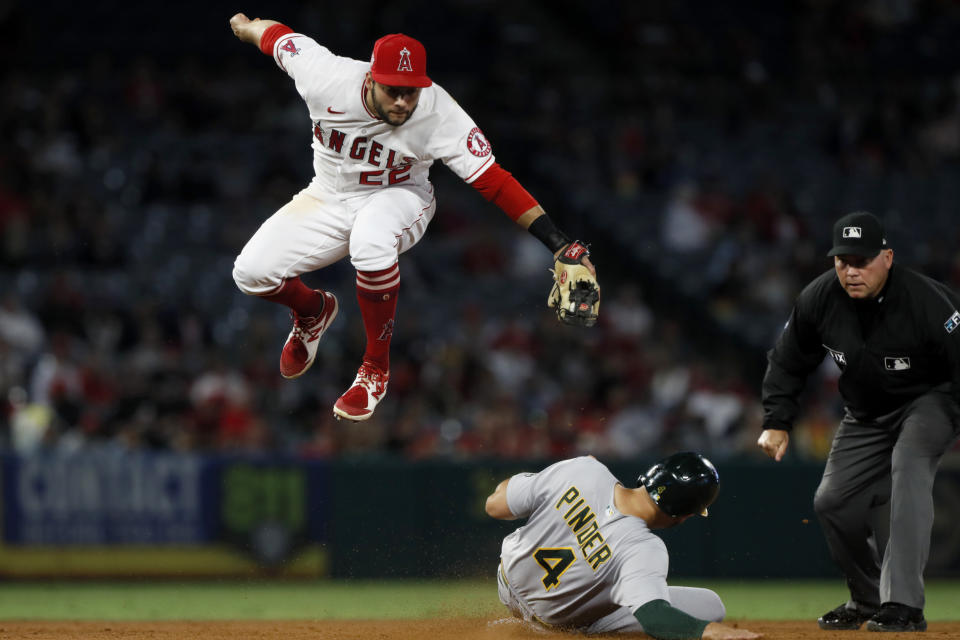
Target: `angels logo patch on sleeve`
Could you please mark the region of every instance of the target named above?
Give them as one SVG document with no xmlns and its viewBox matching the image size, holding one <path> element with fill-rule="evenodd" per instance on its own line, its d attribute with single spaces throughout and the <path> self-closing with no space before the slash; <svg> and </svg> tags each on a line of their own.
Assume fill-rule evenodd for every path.
<svg viewBox="0 0 960 640">
<path fill-rule="evenodd" d="M 490 155 L 492 151 L 492 146 L 478 127 L 474 127 L 467 136 L 466 144 L 468 149 L 474 156 L 483 157 Z"/>
<path fill-rule="evenodd" d="M 300 49 L 294 44 L 293 37 L 285 39 L 282 43 L 278 48 L 278 52 L 285 52 L 291 56 L 299 55 Z M 283 53 L 278 54 L 283 58 Z"/>
</svg>

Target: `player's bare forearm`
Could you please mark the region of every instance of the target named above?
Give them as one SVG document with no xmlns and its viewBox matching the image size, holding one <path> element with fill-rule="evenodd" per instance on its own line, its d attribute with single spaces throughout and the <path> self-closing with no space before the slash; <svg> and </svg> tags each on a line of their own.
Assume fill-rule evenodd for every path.
<svg viewBox="0 0 960 640">
<path fill-rule="evenodd" d="M 279 23 L 274 20 L 261 20 L 260 18 L 250 19 L 243 13 L 238 13 L 229 20 L 231 29 L 238 38 L 243 42 L 249 43 L 259 47 L 261 38 L 264 32 L 268 28 Z"/>
<path fill-rule="evenodd" d="M 528 229 L 534 220 L 545 214 L 544 210 L 541 205 L 536 205 L 522 214 L 517 218 L 516 223 L 524 229 Z"/>
<path fill-rule="evenodd" d="M 494 518 L 504 520 L 514 520 L 516 518 L 510 510 L 507 501 L 506 492 L 509 478 L 502 481 L 491 495 L 487 497 L 485 509 L 488 515 Z"/>
</svg>

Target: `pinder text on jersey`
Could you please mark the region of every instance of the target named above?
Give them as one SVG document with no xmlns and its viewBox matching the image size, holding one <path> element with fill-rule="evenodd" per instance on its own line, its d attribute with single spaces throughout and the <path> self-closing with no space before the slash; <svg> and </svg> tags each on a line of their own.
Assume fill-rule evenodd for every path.
<svg viewBox="0 0 960 640">
<path fill-rule="evenodd" d="M 584 558 L 595 571 L 611 557 L 612 553 L 603 536 L 600 532 L 595 513 L 580 495 L 580 491 L 574 486 L 570 486 L 555 505 L 555 509 L 560 510 L 562 506 L 571 505 L 562 517 L 575 536 Z M 599 544 L 603 544 L 598 549 L 591 549 Z"/>
</svg>

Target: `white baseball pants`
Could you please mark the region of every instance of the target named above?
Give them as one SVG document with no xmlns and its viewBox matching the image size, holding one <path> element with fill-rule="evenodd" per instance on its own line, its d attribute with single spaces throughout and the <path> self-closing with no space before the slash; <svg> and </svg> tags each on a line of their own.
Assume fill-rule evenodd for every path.
<svg viewBox="0 0 960 640">
<path fill-rule="evenodd" d="M 276 290 L 284 280 L 325 267 L 349 255 L 356 271 L 377 271 L 393 266 L 399 255 L 412 247 L 421 239 L 434 215 L 437 206 L 432 190 L 410 187 L 391 187 L 376 191 L 368 196 L 343 200 L 334 194 L 320 192 L 313 188 L 303 190 L 264 222 L 243 248 L 234 265 L 233 276 L 238 288 L 250 295 L 266 295 Z"/>
</svg>

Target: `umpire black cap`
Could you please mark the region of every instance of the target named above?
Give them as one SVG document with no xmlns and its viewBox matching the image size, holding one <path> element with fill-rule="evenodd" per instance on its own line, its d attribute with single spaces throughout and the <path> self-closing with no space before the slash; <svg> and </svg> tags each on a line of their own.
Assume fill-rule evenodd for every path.
<svg viewBox="0 0 960 640">
<path fill-rule="evenodd" d="M 706 517 L 708 513 L 707 507 L 714 502 L 719 490 L 719 475 L 713 464 L 702 455 L 692 452 L 680 452 L 672 455 L 656 463 L 646 473 L 639 476 L 637 486 L 643 486 L 659 508 L 670 516 L 679 517 L 696 514 Z"/>
<path fill-rule="evenodd" d="M 879 219 L 870 213 L 861 211 L 848 214 L 836 221 L 833 228 L 833 246 L 826 256 L 830 257 L 841 255 L 850 255 L 871 258 L 879 254 L 882 249 L 888 248 L 883 225 Z"/>
</svg>

